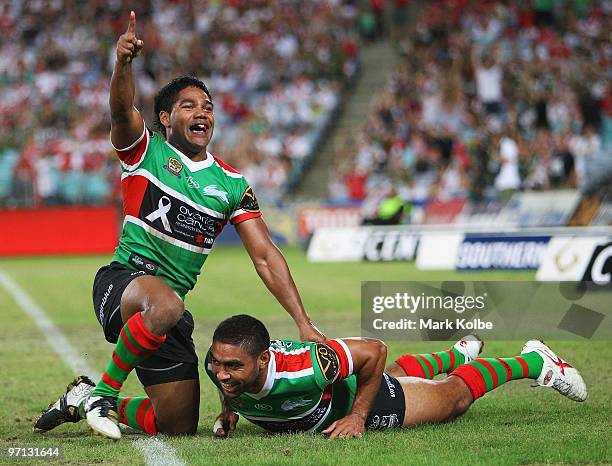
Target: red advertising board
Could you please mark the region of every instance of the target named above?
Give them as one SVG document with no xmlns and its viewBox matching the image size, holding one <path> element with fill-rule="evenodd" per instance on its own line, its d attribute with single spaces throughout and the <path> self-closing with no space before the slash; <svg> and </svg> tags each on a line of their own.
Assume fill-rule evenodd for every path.
<svg viewBox="0 0 612 466">
<path fill-rule="evenodd" d="M 443 201 L 435 200 L 428 203 L 425 208 L 425 217 L 423 223 L 426 224 L 448 224 L 453 223 L 458 214 L 461 212 L 465 204 L 465 200 L 458 199 Z"/>
<path fill-rule="evenodd" d="M 113 207 L 63 207 L 57 208 L 5 210 L 0 210 L 0 256 L 44 255 L 107 253 L 112 252 L 118 241 L 118 211 Z"/>
<path fill-rule="evenodd" d="M 362 219 L 361 214 L 361 209 L 358 207 L 308 207 L 301 210 L 298 217 L 298 234 L 301 240 L 307 239 L 317 228 L 324 227 L 351 227 L 360 225 Z"/>
</svg>

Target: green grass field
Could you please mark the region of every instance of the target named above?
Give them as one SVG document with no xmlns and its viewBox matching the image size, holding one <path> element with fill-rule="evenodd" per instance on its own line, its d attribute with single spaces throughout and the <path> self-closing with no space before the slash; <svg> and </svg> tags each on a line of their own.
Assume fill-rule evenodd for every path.
<svg viewBox="0 0 612 466">
<path fill-rule="evenodd" d="M 197 437 L 165 438 L 186 464 L 292 464 L 296 465 L 341 464 L 608 464 L 612 462 L 610 421 L 611 417 L 610 364 L 612 346 L 610 342 L 573 342 L 554 342 L 551 346 L 581 370 L 589 389 L 589 399 L 584 403 L 571 402 L 550 389 L 530 389 L 528 380 L 509 383 L 479 400 L 464 417 L 450 424 L 367 434 L 361 439 L 346 439 L 330 442 L 319 436 L 272 436 L 242 420 L 233 438 L 219 441 L 211 438 L 211 426 L 219 410 L 216 392 L 201 368 L 202 396 L 199 431 Z M 74 374 L 50 348 L 38 329 L 4 290 L 0 288 L 1 327 L 0 446 L 5 453 L 7 446 L 62 447 L 64 457 L 55 464 L 145 464 L 144 458 L 129 440 L 129 434 L 116 444 L 91 435 L 84 423 L 64 425 L 45 435 L 33 434 L 30 425 L 41 409 L 58 397 Z M 110 258 L 97 256 L 0 260 L 0 267 L 38 303 L 92 367 L 101 371 L 113 347 L 106 343 L 93 313 L 91 301 L 91 285 L 95 271 Z M 309 264 L 300 250 L 288 249 L 285 253 L 306 306 L 313 318 L 330 337 L 359 335 L 360 281 L 365 280 L 532 280 L 533 273 L 487 273 L 421 272 L 409 263 Z M 295 338 L 297 334 L 290 319 L 259 280 L 245 252 L 240 248 L 220 247 L 209 257 L 200 283 L 187 300 L 187 308 L 194 314 L 196 325 L 194 336 L 200 355 L 205 354 L 214 326 L 222 319 L 235 313 L 252 313 L 267 323 L 273 337 Z M 426 352 L 448 347 L 450 343 L 430 342 L 416 343 L 388 342 L 390 359 L 407 352 Z M 523 341 L 491 341 L 485 347 L 484 356 L 514 355 L 520 351 Z M 137 397 L 144 392 L 132 374 L 122 392 Z M 26 459 L 10 460 L 4 452 L 0 464 L 28 464 Z"/>
</svg>

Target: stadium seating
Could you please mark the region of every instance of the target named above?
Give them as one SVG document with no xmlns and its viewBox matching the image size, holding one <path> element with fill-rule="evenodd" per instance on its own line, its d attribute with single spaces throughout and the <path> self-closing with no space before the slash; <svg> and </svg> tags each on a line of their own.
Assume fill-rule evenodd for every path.
<svg viewBox="0 0 612 466">
<path fill-rule="evenodd" d="M 527 3 L 446 1 L 416 2 L 399 19 L 394 16 L 389 47 L 396 47 L 403 59 L 384 90 L 374 94 L 371 116 L 338 150 L 330 183 L 330 201 L 337 204 L 349 201 L 374 205 L 392 191 L 415 205 L 458 199 L 503 204 L 519 190 L 579 189 L 592 192 L 609 182 L 612 170 L 612 86 L 605 79 L 609 59 L 604 40 L 610 12 L 602 3 L 561 2 L 544 17 Z M 352 98 L 344 85 L 357 77 L 359 35 L 365 44 L 380 39 L 383 29 L 382 11 L 350 1 L 277 2 L 257 1 L 200 2 L 194 1 L 142 2 L 137 6 L 138 32 L 145 42 L 144 54 L 136 61 L 137 105 L 151 126 L 153 96 L 158 88 L 177 74 L 194 74 L 206 81 L 216 103 L 217 126 L 210 150 L 244 173 L 261 200 L 275 203 L 296 185 L 335 120 L 343 100 Z M 64 0 L 55 2 L 9 2 L 0 11 L 5 40 L 0 43 L 0 139 L 0 203 L 7 205 L 98 204 L 118 198 L 118 170 L 108 143 L 108 85 L 117 37 L 124 31 L 127 12 L 120 2 L 101 0 L 88 4 Z"/>
<path fill-rule="evenodd" d="M 276 3 L 263 1 L 206 2 L 193 0 L 170 2 L 140 2 L 136 5 L 137 33 L 145 42 L 143 54 L 134 64 L 136 71 L 137 105 L 151 126 L 153 97 L 157 89 L 174 77 L 183 74 L 196 75 L 208 84 L 216 104 L 217 130 L 209 150 L 249 175 L 253 186 L 260 197 L 274 199 L 284 194 L 289 179 L 298 177 L 305 160 L 312 154 L 339 103 L 343 84 L 354 78 L 357 58 L 356 30 L 352 27 L 358 10 L 353 5 L 326 1 Z M 23 177 L 29 177 L 29 197 L 25 200 L 18 190 L 7 194 L 6 180 L 2 192 L 8 203 L 31 204 L 102 202 L 112 197 L 119 170 L 87 170 L 88 158 L 98 156 L 99 150 L 87 150 L 92 143 L 109 156 L 108 86 L 114 59 L 114 44 L 127 25 L 128 7 L 115 1 L 77 2 L 63 0 L 54 2 L 8 2 L 0 8 L 3 39 L 0 44 L 0 117 L 4 123 L 0 129 L 0 146 L 19 151 Z M 9 157 L 2 163 L 8 165 L 14 160 Z"/>
<path fill-rule="evenodd" d="M 376 204 L 390 192 L 398 191 L 406 201 L 419 205 L 456 199 L 487 204 L 492 202 L 505 203 L 516 192 L 526 190 L 575 189 L 593 191 L 612 179 L 612 132 L 611 85 L 605 80 L 610 58 L 603 47 L 610 11 L 599 2 L 593 2 L 583 9 L 578 3 L 558 2 L 550 15 L 541 15 L 524 2 L 478 2 L 444 1 L 423 3 L 409 33 L 399 40 L 402 60 L 397 70 L 389 77 L 387 87 L 373 97 L 371 113 L 354 142 L 349 138 L 344 150 L 339 153 L 330 177 L 330 195 L 333 201 L 364 201 L 365 206 Z"/>
</svg>

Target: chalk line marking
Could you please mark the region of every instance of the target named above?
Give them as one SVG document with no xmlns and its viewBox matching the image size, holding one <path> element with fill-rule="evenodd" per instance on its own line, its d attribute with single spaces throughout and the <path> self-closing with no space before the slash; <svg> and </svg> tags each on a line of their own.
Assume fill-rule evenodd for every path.
<svg viewBox="0 0 612 466">
<path fill-rule="evenodd" d="M 48 316 L 44 309 L 37 304 L 7 273 L 0 269 L 0 284 L 18 305 L 24 313 L 28 315 L 39 328 L 45 337 L 49 346 L 53 349 L 64 362 L 76 375 L 83 374 L 100 378 L 100 373 L 92 368 L 80 354 Z M 154 466 L 160 465 L 185 466 L 185 464 L 179 457 L 176 450 L 158 437 L 140 436 L 132 440 L 135 447 L 144 457 L 147 465 Z"/>
</svg>

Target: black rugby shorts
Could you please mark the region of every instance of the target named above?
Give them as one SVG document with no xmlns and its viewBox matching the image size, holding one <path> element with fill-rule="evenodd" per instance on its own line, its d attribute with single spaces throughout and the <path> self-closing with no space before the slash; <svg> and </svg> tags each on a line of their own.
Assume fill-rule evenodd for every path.
<svg viewBox="0 0 612 466">
<path fill-rule="evenodd" d="M 147 359 L 135 368 L 138 378 L 145 387 L 174 381 L 198 379 L 198 360 L 192 336 L 194 325 L 193 316 L 186 309 L 178 324 L 167 333 L 165 343 Z M 124 324 L 119 310 L 122 295 L 125 289 L 132 280 L 146 273 L 129 268 L 117 262 L 113 262 L 97 271 L 93 286 L 93 302 L 95 315 L 104 332 L 105 339 L 111 343 L 116 343 Z"/>
</svg>

